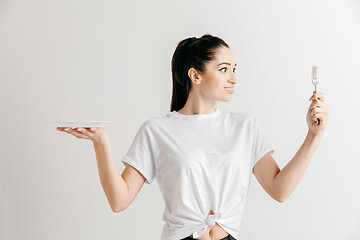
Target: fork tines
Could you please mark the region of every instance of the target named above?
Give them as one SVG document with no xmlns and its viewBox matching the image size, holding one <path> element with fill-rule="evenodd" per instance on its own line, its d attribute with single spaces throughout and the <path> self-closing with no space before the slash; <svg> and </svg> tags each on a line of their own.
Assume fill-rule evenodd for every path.
<svg viewBox="0 0 360 240">
<path fill-rule="evenodd" d="M 312 77 L 313 79 L 317 79 L 316 74 L 317 66 L 313 66 L 312 71 Z"/>
</svg>

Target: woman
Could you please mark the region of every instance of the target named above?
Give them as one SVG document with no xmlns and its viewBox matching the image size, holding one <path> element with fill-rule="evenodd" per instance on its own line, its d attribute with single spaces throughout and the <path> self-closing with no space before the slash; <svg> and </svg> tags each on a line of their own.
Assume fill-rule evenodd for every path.
<svg viewBox="0 0 360 240">
<path fill-rule="evenodd" d="M 291 161 L 281 171 L 273 158 L 274 149 L 270 147 L 264 137 L 260 123 L 252 116 L 241 113 L 234 113 L 215 107 L 217 101 L 231 102 L 234 87 L 237 82 L 235 74 L 235 58 L 228 45 L 220 38 L 207 34 L 199 38 L 194 37 L 182 40 L 178 45 L 172 57 L 173 92 L 170 112 L 163 116 L 147 120 L 141 126 L 135 137 L 129 150 L 122 160 L 126 167 L 120 176 L 110 149 L 110 142 L 104 129 L 99 127 L 87 129 L 86 128 L 68 129 L 68 133 L 80 138 L 92 140 L 95 149 L 101 183 L 112 210 L 118 212 L 125 210 L 133 201 L 146 181 L 148 185 L 156 178 L 166 206 L 163 216 L 165 223 L 161 238 L 167 240 L 192 239 L 236 239 L 252 172 L 266 192 L 278 202 L 284 202 L 291 194 L 302 177 L 313 154 L 322 136 L 329 117 L 330 108 L 324 101 L 324 93 L 313 93 L 312 102 L 307 113 L 308 133 L 303 144 Z M 320 118 L 320 125 L 315 121 Z"/>
</svg>

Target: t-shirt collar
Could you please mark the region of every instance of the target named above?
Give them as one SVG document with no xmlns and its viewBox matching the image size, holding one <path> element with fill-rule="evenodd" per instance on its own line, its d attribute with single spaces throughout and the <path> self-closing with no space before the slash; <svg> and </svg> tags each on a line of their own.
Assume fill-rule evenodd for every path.
<svg viewBox="0 0 360 240">
<path fill-rule="evenodd" d="M 168 113 L 167 116 L 168 117 L 176 118 L 180 119 L 191 120 L 208 119 L 214 118 L 218 116 L 222 110 L 217 107 L 216 106 L 216 110 L 214 112 L 205 114 L 200 114 L 186 115 L 179 113 L 178 112 L 174 110 L 174 111 Z"/>
</svg>

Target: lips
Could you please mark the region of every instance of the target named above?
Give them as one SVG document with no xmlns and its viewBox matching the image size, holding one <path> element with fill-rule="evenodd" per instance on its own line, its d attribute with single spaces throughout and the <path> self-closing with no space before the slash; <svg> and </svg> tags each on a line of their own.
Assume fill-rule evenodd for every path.
<svg viewBox="0 0 360 240">
<path fill-rule="evenodd" d="M 234 88 L 229 88 L 225 87 L 226 91 L 231 94 L 234 92 Z"/>
</svg>

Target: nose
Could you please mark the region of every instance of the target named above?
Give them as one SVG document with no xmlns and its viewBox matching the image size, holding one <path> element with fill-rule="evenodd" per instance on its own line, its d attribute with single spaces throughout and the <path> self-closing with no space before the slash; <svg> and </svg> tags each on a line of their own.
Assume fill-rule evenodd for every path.
<svg viewBox="0 0 360 240">
<path fill-rule="evenodd" d="M 231 77 L 230 82 L 231 82 L 235 85 L 238 81 L 237 80 L 236 75 L 233 71 L 232 75 L 232 79 Z"/>
</svg>

